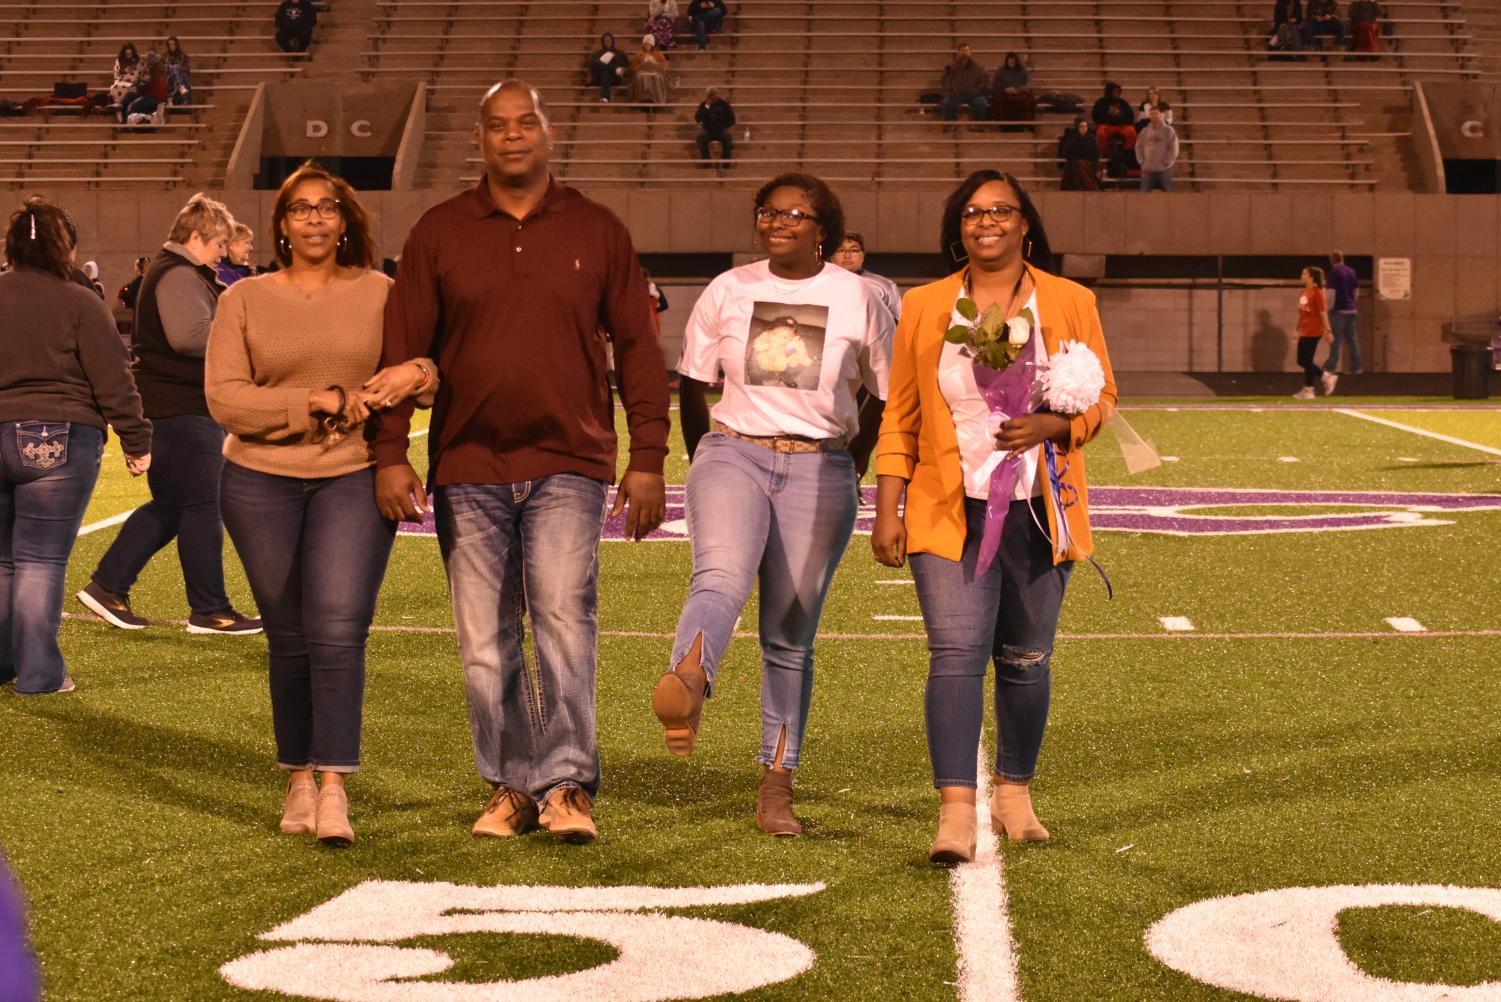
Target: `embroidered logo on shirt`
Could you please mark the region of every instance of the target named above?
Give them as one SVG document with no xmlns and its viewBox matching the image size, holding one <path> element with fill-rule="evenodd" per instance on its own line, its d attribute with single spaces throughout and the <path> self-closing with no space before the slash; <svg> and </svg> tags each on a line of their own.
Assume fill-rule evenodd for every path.
<svg viewBox="0 0 1501 1002">
<path fill-rule="evenodd" d="M 818 391 L 828 319 L 828 307 L 821 305 L 796 305 L 758 301 L 753 306 L 747 339 L 744 385 L 749 386 L 782 388 L 807 392 Z"/>
</svg>

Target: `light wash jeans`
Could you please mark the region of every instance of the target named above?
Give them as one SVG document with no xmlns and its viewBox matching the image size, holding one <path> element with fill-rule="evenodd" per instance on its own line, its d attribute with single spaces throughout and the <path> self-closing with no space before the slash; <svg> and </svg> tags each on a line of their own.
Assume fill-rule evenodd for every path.
<svg viewBox="0 0 1501 1002">
<path fill-rule="evenodd" d="M 605 516 L 607 484 L 576 474 L 558 474 L 510 485 L 444 485 L 436 493 L 436 522 L 451 591 L 478 773 L 492 784 L 502 784 L 540 801 L 559 786 L 577 786 L 594 799 L 600 783 L 595 701 L 598 625 L 597 609 L 598 547 Z M 525 655 L 523 615 L 529 612 L 534 633 L 535 665 Z"/>
<path fill-rule="evenodd" d="M 1052 564 L 1052 546 L 1027 509 L 1030 503 L 1043 526 L 1048 520 L 1042 499 L 1010 502 L 998 555 L 983 575 L 976 574 L 986 503 L 971 499 L 965 501 L 967 532 L 960 562 L 926 552 L 911 555 L 911 567 L 931 653 L 925 712 L 935 787 L 975 787 L 984 704 L 984 678 L 988 661 L 996 664 L 997 773 L 1007 780 L 1024 781 L 1034 776 L 1047 721 L 1051 689 L 1050 659 L 1062 602 L 1073 563 Z"/>
<path fill-rule="evenodd" d="M 1329 316 L 1332 338 L 1328 356 L 1323 366 L 1323 370 L 1328 373 L 1335 373 L 1338 369 L 1342 342 L 1349 345 L 1349 372 L 1359 372 L 1362 368 L 1362 360 L 1357 331 L 1357 314 L 1353 312 L 1342 312 L 1330 311 Z"/>
<path fill-rule="evenodd" d="M 850 539 L 858 511 L 858 480 L 848 451 L 787 454 L 712 431 L 701 439 L 687 480 L 686 511 L 694 564 L 690 588 L 677 628 L 671 664 L 676 666 L 702 634 L 701 664 L 712 683 L 752 586 L 759 580 L 762 736 L 759 763 L 775 765 L 778 743 L 783 742 L 782 766 L 796 769 L 809 710 L 813 681 L 813 648 L 821 611 L 832 579 Z"/>
</svg>

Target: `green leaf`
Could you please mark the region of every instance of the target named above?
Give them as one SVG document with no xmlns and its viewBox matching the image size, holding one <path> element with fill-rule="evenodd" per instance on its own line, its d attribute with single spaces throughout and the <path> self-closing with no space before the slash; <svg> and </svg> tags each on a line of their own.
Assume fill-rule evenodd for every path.
<svg viewBox="0 0 1501 1002">
<path fill-rule="evenodd" d="M 970 339 L 970 329 L 962 325 L 954 325 L 944 334 L 944 340 L 950 343 L 961 344 L 967 344 Z"/>
<path fill-rule="evenodd" d="M 1026 320 L 1029 329 L 1037 327 L 1035 318 L 1030 308 L 1024 307 L 1017 316 Z"/>
<path fill-rule="evenodd" d="M 956 304 L 956 311 L 965 319 L 973 321 L 978 317 L 979 311 L 975 302 L 970 299 L 961 297 Z"/>
</svg>

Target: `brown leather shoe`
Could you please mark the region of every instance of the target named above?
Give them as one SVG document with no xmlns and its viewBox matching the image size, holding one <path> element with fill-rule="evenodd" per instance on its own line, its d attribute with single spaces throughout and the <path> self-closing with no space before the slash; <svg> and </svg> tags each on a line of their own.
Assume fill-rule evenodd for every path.
<svg viewBox="0 0 1501 1002">
<path fill-rule="evenodd" d="M 598 833 L 592 814 L 592 804 L 587 794 L 576 786 L 564 786 L 555 789 L 544 801 L 540 814 L 540 824 L 544 829 L 566 841 L 575 844 L 582 844 L 592 841 Z"/>
<path fill-rule="evenodd" d="M 348 819 L 348 803 L 347 794 L 342 784 L 326 784 L 319 790 L 316 815 L 316 836 L 321 843 L 333 846 L 346 846 L 355 842 L 355 835 Z"/>
<path fill-rule="evenodd" d="M 995 785 L 990 804 L 990 808 L 994 827 L 997 833 L 1013 841 L 1048 842 L 1051 835 L 1035 815 L 1030 796 L 1029 783 L 1009 781 L 997 776 L 994 780 Z"/>
<path fill-rule="evenodd" d="M 508 837 L 522 834 L 537 825 L 537 807 L 530 797 L 501 784 L 494 790 L 481 815 L 472 828 L 472 835 L 479 837 Z"/>
<path fill-rule="evenodd" d="M 789 770 L 776 770 L 763 765 L 763 772 L 757 793 L 756 806 L 756 815 L 758 826 L 767 833 L 779 837 L 790 837 L 802 834 L 802 826 L 792 814 L 792 793 L 793 773 Z"/>
<path fill-rule="evenodd" d="M 660 679 L 654 692 L 652 704 L 654 713 L 665 728 L 666 745 L 671 754 L 685 758 L 691 753 L 698 728 L 707 684 L 706 674 L 700 669 L 694 672 L 669 672 Z"/>
<path fill-rule="evenodd" d="M 306 834 L 314 832 L 318 802 L 318 791 L 316 786 L 310 779 L 299 781 L 289 781 L 284 803 L 284 812 L 279 825 L 281 832 L 289 834 Z"/>
<path fill-rule="evenodd" d="M 937 834 L 929 849 L 930 862 L 940 865 L 956 865 L 971 862 L 975 856 L 977 841 L 977 820 L 975 804 L 962 802 L 952 802 L 940 804 Z"/>
</svg>

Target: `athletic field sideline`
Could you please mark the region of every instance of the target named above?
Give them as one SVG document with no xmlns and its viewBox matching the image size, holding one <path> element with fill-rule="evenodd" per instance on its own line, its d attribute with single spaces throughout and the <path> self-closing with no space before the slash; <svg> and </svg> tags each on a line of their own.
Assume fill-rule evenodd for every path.
<svg viewBox="0 0 1501 1002">
<path fill-rule="evenodd" d="M 350 784 L 356 845 L 340 851 L 276 832 L 284 786 L 273 761 L 263 639 L 188 636 L 180 576 L 170 548 L 153 561 L 133 596 L 136 610 L 162 624 L 129 634 L 89 618 L 70 596 L 61 638 L 78 691 L 39 699 L 0 692 L 0 736 L 9 755 L 0 842 L 26 893 L 50 1001 L 338 998 L 363 1002 L 671 998 L 1062 1000 L 1501 1000 L 1501 408 L 1435 399 L 1333 398 L 1306 405 L 1270 398 L 1126 402 L 1126 417 L 1163 455 L 1162 467 L 1130 477 L 1108 432 L 1087 450 L 1098 558 L 1116 590 L 1112 601 L 1090 567 L 1075 568 L 1054 658 L 1054 710 L 1033 797 L 1054 838 L 1049 845 L 984 845 L 976 863 L 948 872 L 925 859 L 936 816 L 920 710 L 927 656 L 910 575 L 875 564 L 863 534 L 852 541 L 823 618 L 813 710 L 795 801 L 806 835 L 773 841 L 753 821 L 758 678 L 754 597 L 723 668 L 692 759 L 670 758 L 649 705 L 691 569 L 677 491 L 655 540 L 602 546 L 599 730 L 604 767 L 597 843 L 577 848 L 534 834 L 512 840 L 474 840 L 468 832 L 489 791 L 473 770 L 455 640 L 435 537 L 414 525 L 397 540 L 370 645 L 363 770 Z M 72 596 L 146 488 L 126 475 L 114 440 L 69 570 Z M 230 597 L 247 612 L 254 604 L 232 559 Z M 677 437 L 666 480 L 681 486 L 687 466 Z"/>
</svg>

